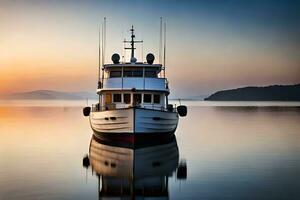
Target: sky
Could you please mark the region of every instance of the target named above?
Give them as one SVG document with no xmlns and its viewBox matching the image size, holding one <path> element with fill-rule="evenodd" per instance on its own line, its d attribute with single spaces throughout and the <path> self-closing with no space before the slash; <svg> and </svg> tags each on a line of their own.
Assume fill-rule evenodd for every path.
<svg viewBox="0 0 300 200">
<path fill-rule="evenodd" d="M 130 37 L 129 30 L 132 24 L 136 30 L 136 39 L 144 40 L 143 49 L 139 45 L 136 53 L 138 61 L 144 60 L 147 53 L 152 52 L 158 59 L 160 16 L 167 24 L 166 74 L 170 83 L 171 97 L 186 98 L 210 94 L 218 90 L 247 86 L 259 86 L 279 84 L 295 84 L 300 82 L 300 1 L 282 0 L 234 0 L 178 1 L 173 0 L 125 1 L 92 1 L 48 0 L 0 0 L 0 94 L 28 91 L 43 89 L 67 91 L 95 91 L 97 86 L 98 44 L 98 32 L 104 17 L 107 17 L 107 36 L 106 63 L 111 63 L 110 57 L 114 53 L 124 54 L 122 40 Z M 125 56 L 130 56 L 128 51 Z"/>
</svg>

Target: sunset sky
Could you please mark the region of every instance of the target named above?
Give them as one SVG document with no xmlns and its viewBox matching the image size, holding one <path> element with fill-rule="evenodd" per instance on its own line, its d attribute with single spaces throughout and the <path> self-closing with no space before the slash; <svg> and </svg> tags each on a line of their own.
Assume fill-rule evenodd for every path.
<svg viewBox="0 0 300 200">
<path fill-rule="evenodd" d="M 111 55 L 115 52 L 123 54 L 123 46 L 122 41 L 125 37 L 129 38 L 129 29 L 131 25 L 135 26 L 137 39 L 144 39 L 144 55 L 152 51 L 158 59 L 159 35 L 159 18 L 163 17 L 167 24 L 167 76 L 170 82 L 172 97 L 191 97 L 209 94 L 217 90 L 251 85 L 258 86 L 276 84 L 291 84 L 300 83 L 300 1 L 262 0 L 241 1 L 235 0 L 179 1 L 59 1 L 0 0 L 0 94 L 43 89 L 70 91 L 95 91 L 97 84 L 98 44 L 98 30 L 104 16 L 107 16 L 107 44 L 106 61 L 110 62 Z M 137 57 L 141 62 L 141 52 L 138 48 Z"/>
</svg>

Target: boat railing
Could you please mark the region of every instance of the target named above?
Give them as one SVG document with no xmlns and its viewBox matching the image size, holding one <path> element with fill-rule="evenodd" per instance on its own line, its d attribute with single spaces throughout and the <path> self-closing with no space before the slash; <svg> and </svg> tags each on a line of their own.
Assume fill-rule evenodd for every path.
<svg viewBox="0 0 300 200">
<path fill-rule="evenodd" d="M 176 104 L 174 108 L 174 106 L 169 106 L 166 108 L 165 106 L 157 105 L 151 104 L 153 105 L 141 105 L 143 104 L 135 105 L 121 105 L 111 104 L 107 104 L 103 106 L 100 106 L 100 104 L 92 104 L 92 111 L 94 112 L 101 111 L 116 110 L 121 109 L 125 109 L 134 107 L 147 109 L 154 110 L 167 111 L 171 111 L 175 112 L 176 110 Z"/>
<path fill-rule="evenodd" d="M 118 77 L 114 78 L 104 78 L 103 81 L 102 85 L 101 85 L 103 89 L 129 89 L 133 88 L 145 90 L 161 90 L 168 91 L 168 86 L 166 78 L 137 77 Z"/>
</svg>

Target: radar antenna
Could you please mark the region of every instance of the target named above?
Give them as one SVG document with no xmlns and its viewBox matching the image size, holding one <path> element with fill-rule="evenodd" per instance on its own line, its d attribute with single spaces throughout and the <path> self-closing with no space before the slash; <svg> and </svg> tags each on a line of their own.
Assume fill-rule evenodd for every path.
<svg viewBox="0 0 300 200">
<path fill-rule="evenodd" d="M 130 43 L 131 47 L 126 47 L 123 49 L 127 50 L 131 50 L 131 59 L 134 58 L 134 51 L 136 48 L 134 46 L 135 43 L 143 43 L 143 40 L 137 41 L 134 40 L 135 36 L 134 33 L 134 29 L 133 24 L 130 30 L 131 32 L 131 39 L 130 41 L 124 40 L 124 43 Z"/>
</svg>

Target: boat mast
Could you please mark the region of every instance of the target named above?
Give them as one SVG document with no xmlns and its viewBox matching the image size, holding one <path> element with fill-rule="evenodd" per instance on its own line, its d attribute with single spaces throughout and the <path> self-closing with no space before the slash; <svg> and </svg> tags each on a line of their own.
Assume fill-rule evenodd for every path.
<svg viewBox="0 0 300 200">
<path fill-rule="evenodd" d="M 101 33 L 100 35 L 101 28 L 99 28 L 99 34 L 98 32 L 99 36 L 98 41 L 99 42 L 98 47 L 98 89 L 102 88 L 101 83 Z"/>
<path fill-rule="evenodd" d="M 159 43 L 159 63 L 162 64 L 162 17 L 160 17 L 160 28 Z"/>
<path fill-rule="evenodd" d="M 166 63 L 166 21 L 164 24 L 164 41 L 163 56 L 163 66 L 164 72 L 163 77 L 165 78 Z"/>
<path fill-rule="evenodd" d="M 101 47 L 102 51 L 102 61 L 101 66 L 102 64 L 102 84 L 104 80 L 104 71 L 105 57 L 106 41 L 106 17 L 104 17 L 104 20 L 102 26 L 102 49 Z"/>
<path fill-rule="evenodd" d="M 104 17 L 104 21 L 100 29 L 100 27 L 99 26 L 98 41 L 99 39 L 98 50 L 98 89 L 99 89 L 103 88 L 104 72 L 104 66 L 103 68 L 104 62 L 105 51 L 106 35 L 106 17 Z M 100 92 L 98 95 L 99 97 L 98 102 L 100 106 L 102 104 L 102 100 Z M 102 74 L 101 72 L 102 69 Z"/>
<path fill-rule="evenodd" d="M 105 64 L 105 60 L 106 46 L 106 17 L 104 17 L 103 30 L 103 66 Z"/>
<path fill-rule="evenodd" d="M 164 39 L 163 54 L 163 78 L 165 78 L 166 70 L 166 22 L 164 22 L 164 37 L 163 41 Z M 168 95 L 170 94 L 167 94 L 166 97 L 166 106 L 167 108 L 169 103 L 168 100 Z M 166 88 L 170 87 L 168 86 L 168 82 L 167 79 L 165 79 L 166 81 Z"/>
<path fill-rule="evenodd" d="M 131 50 L 131 59 L 134 58 L 134 51 L 136 48 L 134 46 L 135 43 L 142 43 L 143 41 L 144 40 L 136 41 L 134 40 L 135 36 L 134 33 L 134 29 L 133 24 L 130 30 L 131 32 L 131 40 L 129 41 L 125 40 L 122 42 L 126 43 L 130 43 L 131 47 L 126 48 L 128 47 L 123 48 L 126 50 Z"/>
</svg>

